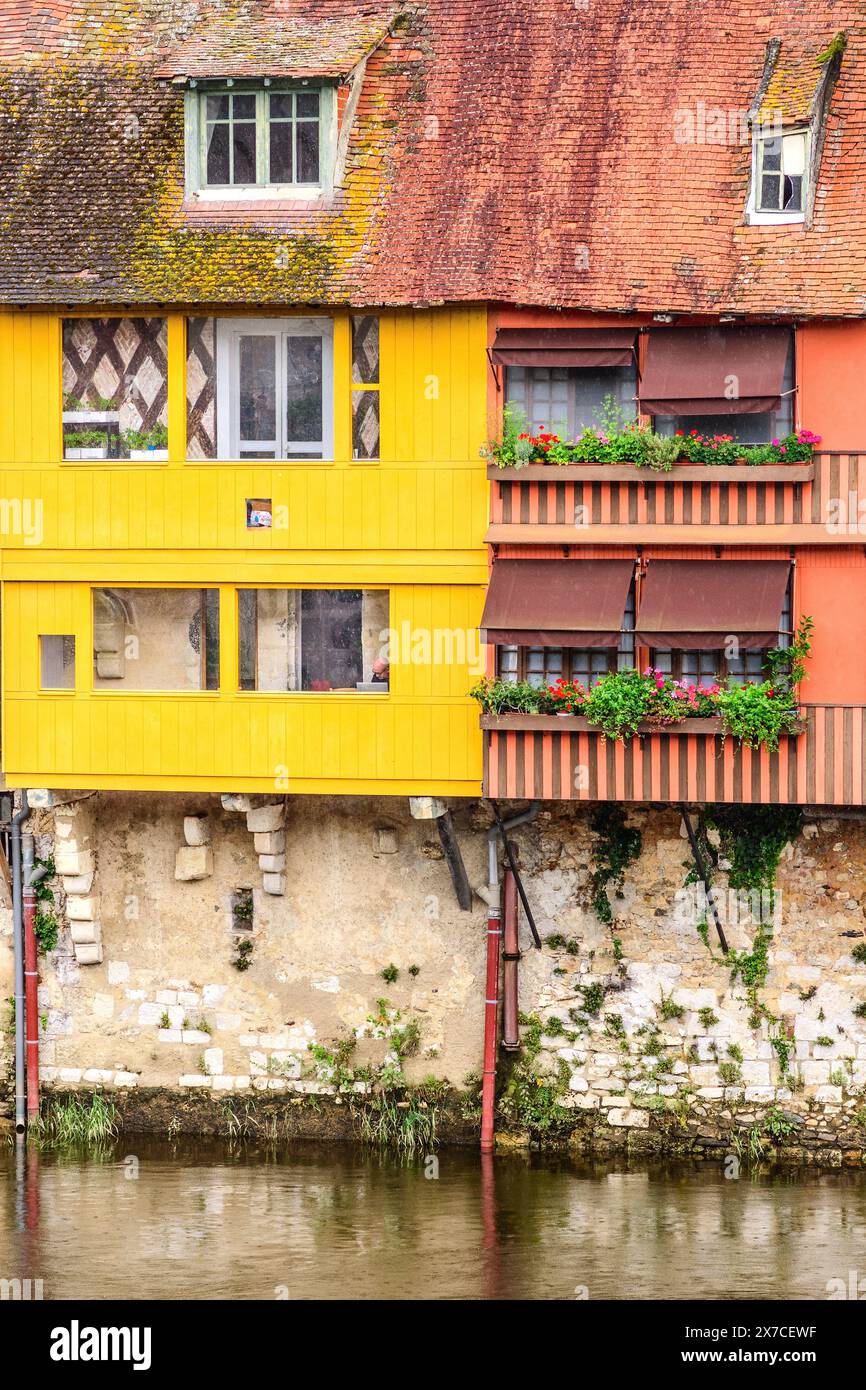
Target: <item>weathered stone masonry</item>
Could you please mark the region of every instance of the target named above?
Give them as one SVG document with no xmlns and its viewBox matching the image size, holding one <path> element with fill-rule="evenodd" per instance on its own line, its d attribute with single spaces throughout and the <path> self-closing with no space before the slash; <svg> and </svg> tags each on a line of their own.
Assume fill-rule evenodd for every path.
<svg viewBox="0 0 866 1390">
<path fill-rule="evenodd" d="M 250 832 L 245 807 L 225 808 L 218 797 L 100 793 L 39 814 L 37 848 L 70 869 L 74 855 L 90 855 L 67 897 L 59 948 L 41 961 L 42 1061 L 46 1088 L 157 1088 L 168 1094 L 280 1093 L 291 1098 L 333 1089 L 334 1072 L 316 1049 L 353 1036 L 342 1082 L 360 1093 L 395 1071 L 394 1039 L 408 1023 L 418 1024 L 418 1042 L 401 1064 L 410 1083 L 432 1074 L 462 1089 L 466 1075 L 480 1070 L 486 908 L 459 912 L 433 823 L 412 821 L 405 800 L 288 798 L 284 811 L 258 808 L 252 822 L 277 828 Z M 531 1067 L 553 1087 L 575 1142 L 599 1147 L 663 1145 L 712 1152 L 729 1147 L 731 1130 L 760 1127 L 767 1116 L 783 1116 L 787 1145 L 836 1161 L 858 1152 L 866 1136 L 866 1022 L 854 1012 L 866 998 L 866 968 L 851 952 L 865 938 L 866 819 L 810 818 L 782 856 L 769 972 L 759 997 L 767 1013 L 757 1022 L 743 986 L 698 934 L 690 891 L 682 890 L 691 859 L 680 816 L 675 810 L 632 809 L 628 821 L 642 833 L 642 853 L 627 870 L 611 928 L 602 924 L 588 903 L 594 838 L 588 808 L 544 806 L 536 823 L 514 836 L 541 936 L 555 940 L 538 953 L 521 924 L 520 1009 L 541 1023 L 541 1045 Z M 473 884 L 484 880 L 488 810 L 481 802 L 454 806 L 455 824 Z M 254 834 L 284 834 L 284 896 L 265 892 Z M 178 849 L 194 839 L 207 849 L 207 876 L 176 880 Z M 0 983 L 4 1000 L 11 994 L 11 924 L 7 912 L 0 928 Z M 729 913 L 726 928 L 732 948 L 749 949 L 756 929 L 749 915 Z M 94 922 L 104 958 L 82 963 L 79 922 Z M 239 889 L 252 894 L 253 918 L 247 927 L 233 912 Z M 237 970 L 238 942 L 249 938 L 249 969 Z"/>
</svg>

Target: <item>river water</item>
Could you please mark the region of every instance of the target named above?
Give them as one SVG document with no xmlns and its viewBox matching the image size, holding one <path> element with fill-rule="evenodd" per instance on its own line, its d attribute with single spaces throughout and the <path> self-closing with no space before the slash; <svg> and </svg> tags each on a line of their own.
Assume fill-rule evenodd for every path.
<svg viewBox="0 0 866 1390">
<path fill-rule="evenodd" d="M 866 1278 L 866 1173 L 784 1171 L 726 1180 L 722 1166 L 598 1164 L 567 1158 L 509 1155 L 482 1162 L 472 1151 L 442 1150 L 432 1159 L 405 1160 L 362 1149 L 297 1144 L 280 1149 L 193 1142 L 154 1142 L 130 1137 L 95 1155 L 30 1150 L 25 1158 L 0 1143 L 0 1279 L 41 1279 L 44 1299 L 139 1298 L 174 1299 L 676 1299 L 828 1299 L 828 1281 Z"/>
</svg>

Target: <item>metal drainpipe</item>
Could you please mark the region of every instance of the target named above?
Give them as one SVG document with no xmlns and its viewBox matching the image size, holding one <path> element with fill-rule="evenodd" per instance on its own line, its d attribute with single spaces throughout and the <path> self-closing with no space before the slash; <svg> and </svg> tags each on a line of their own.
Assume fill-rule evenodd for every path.
<svg viewBox="0 0 866 1390">
<path fill-rule="evenodd" d="M 22 793 L 22 807 L 11 820 L 10 829 L 12 853 L 12 885 L 13 907 L 14 955 L 15 1033 L 15 1127 L 16 1135 L 21 1141 L 26 1133 L 25 1046 L 25 981 L 21 825 L 29 814 L 28 796 L 26 789 Z"/>
<path fill-rule="evenodd" d="M 487 960 L 485 999 L 484 1062 L 482 1087 L 481 1152 L 486 1153 L 492 1152 L 494 1147 L 494 1114 L 499 996 L 499 975 L 502 932 L 498 853 L 499 835 L 535 820 L 540 804 L 534 801 L 528 810 L 500 825 L 494 824 L 488 832 L 488 885 L 478 893 L 488 905 Z"/>
<path fill-rule="evenodd" d="M 46 874 L 45 866 L 34 869 L 34 843 L 32 834 L 25 832 L 22 836 L 24 958 L 26 1041 L 26 1110 L 28 1127 L 38 1119 L 40 1103 L 39 1086 L 39 1024 L 37 946 L 35 931 L 36 901 L 35 886 Z"/>
</svg>

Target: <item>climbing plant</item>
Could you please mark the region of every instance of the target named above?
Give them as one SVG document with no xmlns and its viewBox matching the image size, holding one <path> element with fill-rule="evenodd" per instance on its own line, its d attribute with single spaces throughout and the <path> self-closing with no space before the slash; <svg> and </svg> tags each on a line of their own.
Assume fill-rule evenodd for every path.
<svg viewBox="0 0 866 1390">
<path fill-rule="evenodd" d="M 610 886 L 620 897 L 626 869 L 639 858 L 642 846 L 642 837 L 639 830 L 626 824 L 625 812 L 616 804 L 602 805 L 592 817 L 591 826 L 595 838 L 592 851 L 593 870 L 590 882 L 591 904 L 601 922 L 612 926 L 613 913 L 609 895 Z"/>
<path fill-rule="evenodd" d="M 57 948 L 59 925 L 56 913 L 54 893 L 50 886 L 50 882 L 55 876 L 55 867 L 53 858 L 35 859 L 35 868 L 45 868 L 45 874 L 36 884 L 34 890 L 37 903 L 34 924 L 34 932 L 40 952 L 48 952 Z"/>
</svg>

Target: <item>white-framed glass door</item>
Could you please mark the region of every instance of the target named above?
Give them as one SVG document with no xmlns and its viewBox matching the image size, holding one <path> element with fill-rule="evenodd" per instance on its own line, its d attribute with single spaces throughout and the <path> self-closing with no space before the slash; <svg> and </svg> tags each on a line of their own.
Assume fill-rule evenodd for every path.
<svg viewBox="0 0 866 1390">
<path fill-rule="evenodd" d="M 217 322 L 217 397 L 219 458 L 244 460 L 330 460 L 333 456 L 333 326 L 331 320 L 299 318 L 295 319 L 230 319 Z"/>
</svg>

